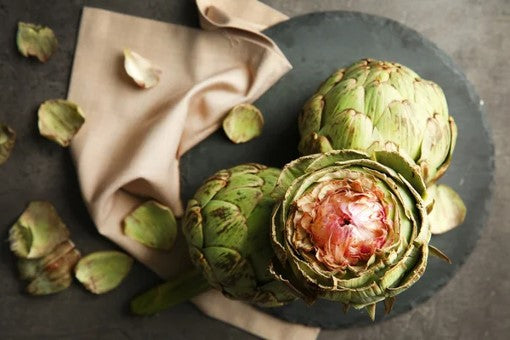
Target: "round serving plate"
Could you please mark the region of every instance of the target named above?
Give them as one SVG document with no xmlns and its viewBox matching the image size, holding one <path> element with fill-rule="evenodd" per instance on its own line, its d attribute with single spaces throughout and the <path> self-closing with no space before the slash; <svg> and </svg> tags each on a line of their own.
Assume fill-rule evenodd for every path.
<svg viewBox="0 0 510 340">
<path fill-rule="evenodd" d="M 459 135 L 453 161 L 449 170 L 440 181 L 454 188 L 465 201 L 468 211 L 466 219 L 462 226 L 445 234 L 433 237 L 431 243 L 446 253 L 454 263 L 449 265 L 435 258 L 430 258 L 427 269 L 421 280 L 397 298 L 393 311 L 386 317 L 381 306 L 377 309 L 376 322 L 409 310 L 430 297 L 450 280 L 473 250 L 488 215 L 487 209 L 491 195 L 491 186 L 493 170 L 493 146 L 480 99 L 461 71 L 444 52 L 417 32 L 390 19 L 354 12 L 315 13 L 293 18 L 268 29 L 265 33 L 273 39 L 293 65 L 293 69 L 255 103 L 262 111 L 266 122 L 262 136 L 246 144 L 234 145 L 227 140 L 222 131 L 218 131 L 186 154 L 181 163 L 184 199 L 190 198 L 202 181 L 217 170 L 245 162 L 255 162 L 280 167 L 289 161 L 298 157 L 297 148 L 298 139 L 297 118 L 303 104 L 314 92 L 323 80 L 336 70 L 362 58 L 372 58 L 398 62 L 411 68 L 423 77 L 439 84 L 445 92 L 450 112 L 458 125 Z M 321 300 L 311 306 L 299 301 L 280 308 L 262 309 L 266 312 L 285 320 L 332 329 L 371 323 L 365 312 L 352 310 L 343 315 L 342 304 Z"/>
</svg>

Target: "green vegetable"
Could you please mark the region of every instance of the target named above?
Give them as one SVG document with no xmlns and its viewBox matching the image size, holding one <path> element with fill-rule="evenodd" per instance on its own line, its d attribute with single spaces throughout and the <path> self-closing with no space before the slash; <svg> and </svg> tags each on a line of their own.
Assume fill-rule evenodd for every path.
<svg viewBox="0 0 510 340">
<path fill-rule="evenodd" d="M 383 150 L 397 150 L 404 152 L 420 166 L 422 176 L 427 184 L 432 183 L 444 173 L 449 166 L 455 145 L 457 132 L 453 117 L 449 116 L 446 99 L 440 87 L 433 82 L 423 79 L 411 69 L 396 63 L 367 59 L 357 62 L 344 69 L 339 70 L 327 79 L 305 105 L 299 119 L 299 126 L 301 137 L 299 148 L 303 154 L 329 151 L 335 149 L 354 149 L 362 151 Z"/>
<path fill-rule="evenodd" d="M 304 299 L 309 302 L 322 298 L 339 302 L 358 309 L 365 307 L 370 317 L 375 318 L 375 303 L 386 300 L 386 310 L 391 309 L 395 296 L 406 290 L 418 280 L 425 270 L 429 252 L 430 229 L 426 209 L 427 191 L 419 171 L 412 160 L 394 151 L 376 151 L 371 155 L 352 150 L 340 150 L 300 158 L 286 165 L 278 179 L 273 195 L 277 202 L 272 218 L 271 240 L 277 259 L 273 261 L 271 268 L 274 277 L 285 282 Z"/>
</svg>

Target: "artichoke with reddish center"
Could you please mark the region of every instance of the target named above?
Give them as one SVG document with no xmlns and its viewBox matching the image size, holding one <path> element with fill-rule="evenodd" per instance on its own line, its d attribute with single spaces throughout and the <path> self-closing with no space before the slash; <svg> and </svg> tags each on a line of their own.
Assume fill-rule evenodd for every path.
<svg viewBox="0 0 510 340">
<path fill-rule="evenodd" d="M 275 277 L 285 283 L 297 294 L 309 302 L 322 298 L 341 302 L 348 306 L 368 309 L 370 316 L 374 317 L 376 303 L 385 300 L 388 308 L 392 305 L 394 297 L 408 288 L 420 278 L 426 268 L 431 234 L 427 219 L 425 183 L 411 160 L 397 152 L 375 151 L 372 156 L 353 150 L 342 150 L 299 158 L 285 166 L 278 180 L 273 196 L 277 201 L 272 218 L 271 240 L 277 257 L 269 268 Z"/>
</svg>

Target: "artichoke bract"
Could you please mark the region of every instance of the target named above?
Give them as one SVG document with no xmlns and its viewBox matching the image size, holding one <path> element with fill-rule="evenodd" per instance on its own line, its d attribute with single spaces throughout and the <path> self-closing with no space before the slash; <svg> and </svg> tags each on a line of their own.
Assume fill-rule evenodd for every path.
<svg viewBox="0 0 510 340">
<path fill-rule="evenodd" d="M 442 90 L 436 83 L 423 79 L 411 69 L 396 63 L 368 59 L 364 59 L 334 73 L 323 83 L 315 94 L 307 101 L 299 118 L 300 141 L 299 150 L 304 155 L 319 152 L 325 152 L 335 149 L 354 149 L 362 151 L 385 150 L 398 150 L 405 153 L 414 160 L 419 167 L 427 185 L 434 183 L 446 170 L 450 163 L 455 144 L 457 133 L 455 122 L 449 114 L 446 100 Z"/>
<path fill-rule="evenodd" d="M 305 156 L 285 165 L 272 195 L 277 201 L 272 217 L 271 241 L 277 258 L 271 265 L 270 270 L 276 278 L 287 284 L 303 298 L 310 303 L 320 298 L 341 302 L 348 307 L 366 308 L 371 318 L 375 317 L 375 303 L 385 300 L 386 309 L 391 309 L 394 297 L 408 288 L 420 278 L 426 268 L 431 234 L 427 218 L 426 187 L 412 160 L 395 151 L 376 151 L 370 155 L 355 150 L 340 150 L 327 153 Z M 430 251 L 441 256 L 440 252 L 435 248 Z"/>
<path fill-rule="evenodd" d="M 295 299 L 295 295 L 282 283 L 274 279 L 268 269 L 273 254 L 269 237 L 270 218 L 275 200 L 270 196 L 281 170 L 257 164 L 246 164 L 217 172 L 202 185 L 188 204 L 183 224 L 183 231 L 186 238 L 193 263 L 199 268 L 211 286 L 220 290 L 228 297 L 239 299 L 263 306 L 278 306 Z"/>
</svg>

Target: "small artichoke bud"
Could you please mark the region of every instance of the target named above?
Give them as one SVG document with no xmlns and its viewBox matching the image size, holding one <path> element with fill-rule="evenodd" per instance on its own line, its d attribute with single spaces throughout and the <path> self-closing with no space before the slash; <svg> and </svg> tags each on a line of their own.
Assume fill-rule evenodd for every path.
<svg viewBox="0 0 510 340">
<path fill-rule="evenodd" d="M 98 251 L 90 254 L 82 258 L 75 267 L 75 276 L 83 285 L 86 289 L 95 294 L 103 294 L 117 287 L 122 282 L 129 272 L 133 264 L 133 260 L 130 256 L 118 251 Z"/>
<path fill-rule="evenodd" d="M 26 57 L 32 56 L 37 58 L 40 62 L 46 62 L 53 54 L 57 50 L 58 42 L 53 31 L 47 27 L 30 23 L 20 22 L 18 23 L 17 40 L 17 46 L 20 53 Z"/>
<path fill-rule="evenodd" d="M 18 220 L 11 228 L 9 234 L 10 249 L 19 257 L 32 259 L 41 257 L 46 255 L 55 248 L 55 246 L 61 243 L 69 238 L 69 231 L 58 215 L 55 209 L 51 203 L 43 201 L 35 201 L 30 203 Z"/>
<path fill-rule="evenodd" d="M 129 49 L 124 49 L 124 67 L 127 73 L 139 87 L 146 89 L 151 88 L 155 86 L 159 83 L 160 79 L 161 70 L 155 68 L 149 60 L 134 52 Z"/>
<path fill-rule="evenodd" d="M 7 161 L 10 155 L 15 143 L 16 135 L 12 129 L 6 125 L 0 123 L 0 165 Z"/>
<path fill-rule="evenodd" d="M 32 295 L 46 295 L 59 292 L 69 287 L 72 281 L 72 270 L 80 257 L 79 251 L 75 249 L 75 245 L 70 241 L 65 241 L 55 247 L 53 251 L 44 257 L 37 259 L 27 259 L 21 258 L 17 261 L 21 279 L 32 281 L 27 285 L 27 292 Z"/>
<path fill-rule="evenodd" d="M 74 103 L 63 99 L 59 99 L 55 100 L 49 100 L 40 105 L 38 112 L 38 126 L 41 135 L 65 147 L 69 146 L 71 140 L 85 122 L 84 114 L 80 107 Z"/>
<path fill-rule="evenodd" d="M 228 138 L 233 142 L 237 144 L 247 142 L 261 134 L 264 123 L 264 120 L 262 114 L 258 108 L 250 104 L 240 104 L 230 110 L 223 122 L 223 128 Z"/>
<path fill-rule="evenodd" d="M 125 235 L 149 247 L 164 250 L 171 250 L 175 241 L 177 233 L 177 223 L 171 210 L 167 207 L 155 201 L 147 201 L 138 207 L 124 219 L 124 231 Z"/>
</svg>

